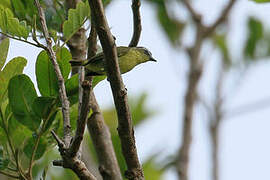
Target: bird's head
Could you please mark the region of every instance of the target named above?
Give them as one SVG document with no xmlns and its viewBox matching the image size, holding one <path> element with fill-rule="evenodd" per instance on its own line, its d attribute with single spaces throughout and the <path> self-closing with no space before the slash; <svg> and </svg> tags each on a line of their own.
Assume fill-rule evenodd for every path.
<svg viewBox="0 0 270 180">
<path fill-rule="evenodd" d="M 152 53 L 147 49 L 144 47 L 136 47 L 137 49 L 144 58 L 146 63 L 146 61 L 152 61 L 157 62 L 157 60 L 152 57 Z"/>
</svg>

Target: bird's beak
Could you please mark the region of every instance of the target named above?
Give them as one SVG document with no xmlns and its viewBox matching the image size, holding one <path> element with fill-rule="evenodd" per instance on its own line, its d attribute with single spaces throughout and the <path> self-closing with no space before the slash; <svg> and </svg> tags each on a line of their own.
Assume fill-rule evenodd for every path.
<svg viewBox="0 0 270 180">
<path fill-rule="evenodd" d="M 150 57 L 150 61 L 158 62 L 157 61 L 157 60 L 152 57 Z"/>
</svg>

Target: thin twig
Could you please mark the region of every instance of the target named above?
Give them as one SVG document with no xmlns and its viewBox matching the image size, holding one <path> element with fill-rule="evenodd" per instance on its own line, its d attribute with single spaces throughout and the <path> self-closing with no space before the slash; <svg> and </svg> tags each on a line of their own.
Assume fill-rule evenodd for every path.
<svg viewBox="0 0 270 180">
<path fill-rule="evenodd" d="M 141 22 L 140 10 L 141 2 L 140 0 L 132 0 L 132 4 L 133 18 L 133 35 L 129 45 L 129 47 L 136 47 L 139 41 L 142 29 Z"/>
<path fill-rule="evenodd" d="M 65 148 L 65 143 L 60 139 L 56 133 L 52 130 L 51 133 L 54 138 L 56 141 L 58 145 L 58 146 L 60 149 Z"/>
<path fill-rule="evenodd" d="M 32 170 L 34 162 L 34 158 L 39 144 L 42 133 L 43 132 L 39 132 L 39 133 L 34 144 L 33 150 L 31 156 L 28 169 L 28 174 L 31 180 L 32 178 L 33 180 L 32 174 Z"/>
<path fill-rule="evenodd" d="M 219 140 L 220 126 L 224 116 L 224 114 L 222 111 L 223 104 L 222 93 L 222 89 L 226 71 L 225 66 L 224 60 L 222 60 L 222 66 L 218 76 L 218 79 L 216 85 L 216 93 L 215 98 L 214 111 L 213 113 L 214 115 L 212 120 L 210 116 L 210 121 L 209 128 L 211 137 L 212 147 L 212 180 L 218 180 L 219 178 L 219 156 L 218 158 L 219 152 Z"/>
<path fill-rule="evenodd" d="M 19 179 L 19 176 L 13 175 L 3 171 L 0 171 L 0 174 L 2 174 L 11 178 Z"/>
<path fill-rule="evenodd" d="M 226 6 L 222 11 L 221 14 L 215 22 L 211 26 L 207 28 L 206 33 L 206 35 L 208 35 L 212 33 L 219 25 L 225 21 L 226 21 L 227 18 L 229 13 L 231 10 L 233 6 L 237 0 L 230 0 L 228 4 Z"/>
<path fill-rule="evenodd" d="M 70 156 L 73 157 L 77 154 L 81 145 L 81 143 L 83 139 L 84 132 L 86 124 L 86 122 L 90 107 L 89 108 L 90 92 L 90 84 L 88 81 L 84 81 L 82 85 L 83 91 L 82 101 L 82 105 L 80 109 L 79 116 L 77 121 L 77 125 L 75 137 L 74 138 L 69 149 Z"/>
<path fill-rule="evenodd" d="M 134 131 L 132 123 L 131 116 L 128 103 L 127 92 L 123 83 L 119 68 L 115 42 L 109 28 L 104 12 L 103 5 L 101 0 L 88 0 L 91 10 L 97 32 L 101 43 L 105 58 L 107 72 L 107 76 L 110 83 L 113 95 L 117 113 L 118 117 L 118 131 L 121 142 L 122 151 L 127 165 L 128 169 L 125 174 L 128 179 L 136 180 L 140 180 L 144 179 L 143 171 L 140 163 L 138 158 L 136 146 L 135 142 Z"/>
<path fill-rule="evenodd" d="M 190 0 L 180 0 L 180 2 L 182 2 L 186 7 L 190 13 L 194 22 L 197 24 L 201 24 L 201 15 L 196 12 L 190 3 Z"/>
<path fill-rule="evenodd" d="M 39 48 L 43 48 L 43 50 L 45 46 L 44 46 L 40 44 L 36 44 L 23 39 L 18 38 L 7 34 L 0 31 L 0 35 L 1 34 L 9 38 L 23 42 L 34 46 Z"/>
<path fill-rule="evenodd" d="M 47 44 L 46 50 L 52 62 L 58 80 L 59 92 L 62 105 L 62 109 L 64 130 L 64 136 L 63 138 L 66 145 L 68 148 L 71 139 L 70 130 L 70 125 L 69 106 L 69 102 L 67 96 L 63 77 L 56 59 L 56 55 L 52 48 L 52 41 L 50 37 L 49 36 L 48 28 L 47 27 L 44 13 L 42 8 L 39 2 L 39 0 L 35 0 L 35 3 L 38 10 L 38 12 L 40 19 L 41 24 L 43 33 L 44 36 Z"/>
<path fill-rule="evenodd" d="M 60 155 L 61 153 L 62 160 L 54 160 L 53 163 L 54 166 L 60 166 L 62 167 L 71 169 L 81 180 L 96 180 L 96 177 L 92 174 L 90 172 L 87 168 L 85 164 L 80 160 L 78 156 L 74 156 L 72 157 L 70 153 L 70 149 L 68 149 L 64 147 L 65 145 L 63 141 L 53 132 L 55 131 L 51 131 L 52 134 L 58 144 Z"/>
</svg>

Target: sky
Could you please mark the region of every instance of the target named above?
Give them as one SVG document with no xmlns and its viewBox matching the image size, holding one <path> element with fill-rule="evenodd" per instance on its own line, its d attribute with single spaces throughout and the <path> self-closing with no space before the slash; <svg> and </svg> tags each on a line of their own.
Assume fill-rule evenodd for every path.
<svg viewBox="0 0 270 180">
<path fill-rule="evenodd" d="M 181 142 L 183 99 L 186 86 L 187 60 L 185 55 L 173 49 L 170 45 L 156 21 L 154 8 L 143 0 L 141 8 L 142 24 L 143 29 L 139 46 L 147 47 L 158 61 L 157 63 L 150 62 L 139 66 L 123 76 L 124 82 L 130 96 L 138 95 L 144 91 L 149 95 L 148 108 L 158 110 L 158 114 L 152 117 L 145 123 L 136 128 L 135 134 L 138 151 L 141 161 L 146 160 L 148 156 L 155 152 L 159 153 L 162 158 L 176 152 Z M 270 134 L 270 106 L 260 110 L 249 112 L 227 118 L 223 121 L 220 134 L 220 180 L 237 180 L 241 179 L 250 180 L 256 179 L 265 180 L 270 179 L 270 144 L 269 140 Z M 240 76 L 240 83 L 233 90 L 230 82 L 239 77 L 232 73 L 226 80 L 224 94 L 231 92 L 226 100 L 225 110 L 228 112 L 256 101 L 270 98 L 270 84 L 266 82 L 270 74 L 270 62 L 263 61 L 249 68 L 246 73 Z M 194 114 L 193 140 L 191 152 L 190 180 L 209 180 L 211 176 L 211 153 L 208 129 L 208 116 L 203 106 L 196 106 Z M 239 55 L 239 48 L 243 43 L 245 36 L 244 28 L 247 16 L 251 14 L 266 20 L 270 15 L 270 4 L 259 5 L 249 1 L 239 0 L 231 13 L 228 30 L 230 35 L 229 44 L 235 56 Z M 127 46 L 132 35 L 132 22 L 131 1 L 123 0 L 115 0 L 108 8 L 106 12 L 111 31 L 116 38 L 116 45 Z M 211 100 L 213 93 L 214 81 L 218 72 L 217 65 L 218 54 L 206 48 L 201 55 L 207 59 L 204 75 L 199 87 L 199 91 L 207 100 Z M 18 56 L 22 56 L 29 60 L 24 72 L 35 82 L 34 72 L 36 55 L 41 50 L 12 39 L 8 59 Z M 208 0 L 198 0 L 193 3 L 196 10 L 202 13 L 206 24 L 213 22 L 227 0 L 212 1 Z M 109 106 L 113 103 L 110 87 L 108 81 L 103 81 L 95 89 L 98 101 L 103 108 Z M 181 18 L 187 17 L 187 12 L 176 3 L 173 13 Z M 193 43 L 192 31 L 186 31 L 183 38 L 185 46 Z M 165 180 L 177 180 L 176 175 L 172 169 L 165 176 Z"/>
</svg>

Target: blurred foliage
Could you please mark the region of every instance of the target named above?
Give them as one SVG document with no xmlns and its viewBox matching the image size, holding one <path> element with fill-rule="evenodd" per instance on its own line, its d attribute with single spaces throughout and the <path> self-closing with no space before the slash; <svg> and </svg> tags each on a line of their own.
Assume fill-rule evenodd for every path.
<svg viewBox="0 0 270 180">
<path fill-rule="evenodd" d="M 170 15 L 169 16 L 169 11 L 166 6 L 166 2 L 169 2 L 165 0 L 145 0 L 147 1 L 154 5 L 156 9 L 156 17 L 161 27 L 165 33 L 168 39 L 174 47 L 176 47 L 180 46 L 180 42 L 181 36 L 185 26 L 185 22 L 183 22 L 178 19 L 177 18 Z"/>
<path fill-rule="evenodd" d="M 123 174 L 126 169 L 125 161 L 121 152 L 121 146 L 120 141 L 117 130 L 117 116 L 116 111 L 112 106 L 103 110 L 104 119 L 110 130 L 113 143 L 122 174 Z M 156 111 L 148 108 L 147 104 L 147 95 L 148 94 L 144 93 L 132 98 L 131 98 L 129 102 L 131 109 L 132 116 L 134 123 L 135 128 L 140 124 L 150 119 L 154 115 L 156 114 Z M 156 155 L 153 154 L 153 156 L 149 157 L 143 164 L 144 171 L 146 179 L 157 180 L 161 180 L 165 170 L 160 167 L 163 166 L 156 162 Z M 61 168 L 60 172 L 56 172 L 56 170 L 53 166 L 53 168 L 49 168 L 48 172 L 48 176 L 52 177 L 52 179 L 56 180 L 60 180 L 64 177 L 68 180 L 78 179 L 79 178 L 70 175 L 70 171 L 62 170 Z M 94 162 L 88 162 L 88 165 L 96 167 L 98 166 L 96 153 L 92 142 L 87 132 L 84 139 L 88 147 L 86 148 L 89 150 L 91 158 L 93 158 Z M 157 153 L 156 151 L 152 153 Z M 46 161 L 47 159 L 43 160 Z"/>
<path fill-rule="evenodd" d="M 247 28 L 248 33 L 245 44 L 243 55 L 247 61 L 254 61 L 269 58 L 270 54 L 270 29 L 268 28 L 264 28 L 264 27 L 261 21 L 257 18 L 253 17 L 249 17 L 248 19 Z"/>
<path fill-rule="evenodd" d="M 230 67 L 232 63 L 232 62 L 229 51 L 228 46 L 226 39 L 226 34 L 222 33 L 224 34 L 215 34 L 212 38 L 215 45 L 219 49 L 221 53 L 223 58 L 222 59 L 224 60 L 224 64 L 228 67 Z"/>
<path fill-rule="evenodd" d="M 253 0 L 254 2 L 261 3 L 265 3 L 270 2 L 270 0 Z"/>
<path fill-rule="evenodd" d="M 245 48 L 244 53 L 246 57 L 253 58 L 255 57 L 255 51 L 258 43 L 263 37 L 263 26 L 261 22 L 259 20 L 252 17 L 250 17 L 248 21 L 248 37 L 247 39 Z"/>
</svg>

